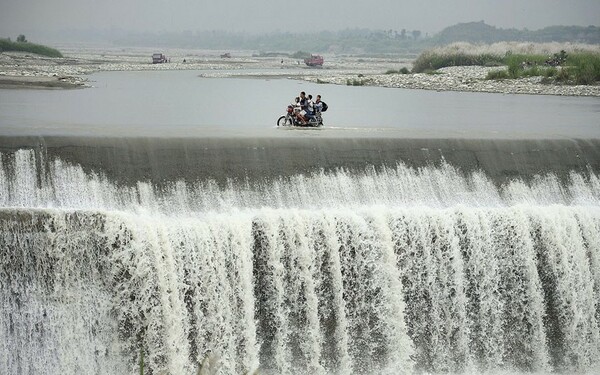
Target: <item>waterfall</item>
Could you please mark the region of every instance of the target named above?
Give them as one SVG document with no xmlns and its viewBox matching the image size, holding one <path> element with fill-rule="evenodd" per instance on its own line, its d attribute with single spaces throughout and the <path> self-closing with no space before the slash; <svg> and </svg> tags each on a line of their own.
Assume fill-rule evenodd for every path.
<svg viewBox="0 0 600 375">
<path fill-rule="evenodd" d="M 200 367 L 212 366 L 218 374 L 275 374 L 528 373 L 597 373 L 600 369 L 600 178 L 593 170 L 572 172 L 564 179 L 550 173 L 498 184 L 481 171 L 465 172 L 447 162 L 418 168 L 402 164 L 364 167 L 361 172 L 339 169 L 261 179 L 232 179 L 223 184 L 215 181 L 176 179 L 159 185 L 147 180 L 121 185 L 99 170 L 25 149 L 0 154 L 0 338 L 0 368 L 10 374 L 122 374 L 139 372 L 141 353 L 147 374 L 196 374 Z"/>
</svg>

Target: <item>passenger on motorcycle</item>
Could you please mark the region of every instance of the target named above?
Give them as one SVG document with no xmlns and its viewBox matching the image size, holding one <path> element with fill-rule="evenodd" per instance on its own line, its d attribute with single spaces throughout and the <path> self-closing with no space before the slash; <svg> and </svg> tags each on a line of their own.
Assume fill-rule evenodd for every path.
<svg viewBox="0 0 600 375">
<path fill-rule="evenodd" d="M 315 116 L 315 112 L 314 103 L 312 99 L 312 95 L 309 94 L 308 97 L 306 107 L 306 118 L 309 119 L 313 119 Z"/>
<path fill-rule="evenodd" d="M 300 103 L 300 99 L 301 98 L 297 97 L 292 101 L 291 105 L 294 109 L 294 112 L 299 112 L 301 110 Z"/>
<path fill-rule="evenodd" d="M 314 104 L 315 111 L 317 112 L 321 112 L 323 107 L 323 105 L 321 101 L 321 95 L 317 95 L 316 100 Z"/>
</svg>

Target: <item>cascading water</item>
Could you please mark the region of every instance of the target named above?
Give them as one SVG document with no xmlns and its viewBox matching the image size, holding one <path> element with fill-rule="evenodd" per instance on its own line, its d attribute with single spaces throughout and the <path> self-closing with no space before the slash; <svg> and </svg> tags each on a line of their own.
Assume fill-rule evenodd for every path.
<svg viewBox="0 0 600 375">
<path fill-rule="evenodd" d="M 572 173 L 566 181 L 550 174 L 497 186 L 482 172 L 465 174 L 448 164 L 417 169 L 401 165 L 383 168 L 366 167 L 361 173 L 339 170 L 256 181 L 219 183 L 208 181 L 174 181 L 158 186 L 141 180 L 135 185 L 118 184 L 102 174 L 56 158 L 48 161 L 29 149 L 0 155 L 0 374 L 122 374 L 139 372 L 141 354 L 146 374 L 196 374 L 200 367 L 211 367 L 223 374 L 329 374 L 531 372 L 598 373 L 600 366 L 600 178 L 594 172 Z"/>
</svg>

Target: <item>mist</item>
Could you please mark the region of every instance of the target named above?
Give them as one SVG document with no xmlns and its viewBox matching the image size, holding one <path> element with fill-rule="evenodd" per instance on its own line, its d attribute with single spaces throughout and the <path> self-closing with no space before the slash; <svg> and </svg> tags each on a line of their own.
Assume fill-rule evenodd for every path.
<svg viewBox="0 0 600 375">
<path fill-rule="evenodd" d="M 597 25 L 600 12 L 600 0 L 506 0 L 501 2 L 489 0 L 431 0 L 415 1 L 379 0 L 371 1 L 341 0 L 313 1 L 300 3 L 269 0 L 242 1 L 238 0 L 223 0 L 216 2 L 185 0 L 103 0 L 4 0 L 0 6 L 0 37 L 15 37 L 19 34 L 26 34 L 31 39 L 44 39 L 55 33 L 87 31 L 175 32 L 216 30 L 248 33 L 334 31 L 351 28 L 420 30 L 424 35 L 437 33 L 444 28 L 461 22 L 482 21 L 500 28 L 513 28 L 534 30 L 553 25 L 576 25 L 580 26 Z"/>
</svg>

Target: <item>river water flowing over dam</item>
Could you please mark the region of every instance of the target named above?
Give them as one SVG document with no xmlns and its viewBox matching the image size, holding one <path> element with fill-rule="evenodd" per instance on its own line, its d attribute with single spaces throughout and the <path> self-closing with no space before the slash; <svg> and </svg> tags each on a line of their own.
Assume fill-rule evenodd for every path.
<svg viewBox="0 0 600 375">
<path fill-rule="evenodd" d="M 600 364 L 600 143 L 596 141 L 502 141 L 335 139 L 207 140 L 2 138 L 0 158 L 0 374 L 134 374 L 143 365 L 146 374 L 196 374 L 209 368 L 220 374 L 268 374 L 530 373 L 599 373 Z"/>
</svg>

